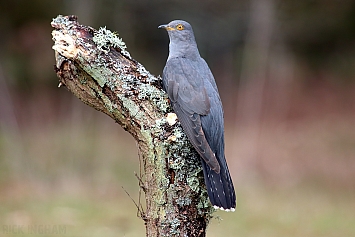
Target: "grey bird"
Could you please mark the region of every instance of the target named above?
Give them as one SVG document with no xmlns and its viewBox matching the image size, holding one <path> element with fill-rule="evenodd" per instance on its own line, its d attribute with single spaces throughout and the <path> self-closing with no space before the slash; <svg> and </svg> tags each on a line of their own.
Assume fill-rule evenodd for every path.
<svg viewBox="0 0 355 237">
<path fill-rule="evenodd" d="M 189 23 L 181 20 L 174 20 L 168 24 L 157 27 L 167 29 L 170 40 L 169 49 L 169 55 L 163 71 L 163 88 L 167 92 L 174 111 L 178 118 L 185 133 L 201 158 L 205 182 L 209 198 L 213 206 L 220 209 L 228 211 L 234 211 L 236 206 L 236 197 L 231 177 L 227 165 L 224 152 L 224 120 L 222 104 L 214 78 L 212 73 L 204 59 L 200 56 L 195 39 L 192 27 Z"/>
</svg>

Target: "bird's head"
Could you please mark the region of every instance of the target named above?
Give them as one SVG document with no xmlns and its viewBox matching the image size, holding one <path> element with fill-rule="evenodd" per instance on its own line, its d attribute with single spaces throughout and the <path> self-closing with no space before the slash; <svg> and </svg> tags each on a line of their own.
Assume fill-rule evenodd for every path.
<svg viewBox="0 0 355 237">
<path fill-rule="evenodd" d="M 161 25 L 157 28 L 162 28 L 166 30 L 167 30 L 171 42 L 175 43 L 184 42 L 191 42 L 195 43 L 195 40 L 193 31 L 191 26 L 188 22 L 181 20 L 174 20 L 169 23 L 164 25 Z"/>
</svg>

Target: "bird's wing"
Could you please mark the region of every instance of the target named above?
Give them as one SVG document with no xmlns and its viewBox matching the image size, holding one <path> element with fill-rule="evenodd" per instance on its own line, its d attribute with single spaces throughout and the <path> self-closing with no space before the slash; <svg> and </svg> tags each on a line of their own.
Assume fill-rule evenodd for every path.
<svg viewBox="0 0 355 237">
<path fill-rule="evenodd" d="M 188 111 L 190 113 L 196 113 L 201 115 L 205 115 L 209 113 L 210 107 L 210 102 L 206 91 L 204 87 L 203 80 L 201 76 L 197 71 L 191 64 L 189 60 L 182 58 L 175 58 L 168 60 L 163 72 L 164 80 L 163 79 L 164 86 L 172 102 L 176 102 L 184 106 L 184 110 Z"/>
<path fill-rule="evenodd" d="M 200 115 L 207 115 L 210 111 L 210 101 L 205 88 L 203 78 L 193 66 L 189 60 L 182 58 L 173 58 L 168 61 L 164 69 L 163 76 L 163 84 L 164 88 L 168 94 L 173 106 L 173 108 L 178 117 L 181 124 L 187 136 L 199 154 L 211 168 L 215 172 L 219 173 L 220 167 L 215 155 L 211 149 L 207 141 L 201 125 L 201 119 Z"/>
</svg>

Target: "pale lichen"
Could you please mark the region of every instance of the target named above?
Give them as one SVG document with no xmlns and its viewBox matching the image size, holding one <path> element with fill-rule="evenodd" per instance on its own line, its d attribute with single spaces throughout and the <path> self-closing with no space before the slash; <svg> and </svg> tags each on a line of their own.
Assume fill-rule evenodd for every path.
<svg viewBox="0 0 355 237">
<path fill-rule="evenodd" d="M 181 224 L 179 219 L 176 218 L 174 219 L 170 222 L 171 229 L 170 230 L 170 234 L 172 235 L 176 235 L 180 234 L 180 232 L 179 228 Z"/>
<path fill-rule="evenodd" d="M 209 214 L 209 216 L 213 216 L 211 215 L 216 211 L 212 206 L 208 197 L 207 190 L 205 189 L 201 189 L 201 197 L 200 195 L 199 201 L 197 205 L 198 212 L 200 215 L 203 214 Z"/>
<path fill-rule="evenodd" d="M 180 206 L 183 206 L 190 205 L 192 202 L 191 198 L 187 197 L 179 197 L 176 199 L 176 203 Z"/>
<path fill-rule="evenodd" d="M 109 30 L 104 27 L 100 27 L 98 31 L 94 33 L 93 41 L 94 41 L 98 48 L 99 49 L 105 53 L 109 52 L 111 47 L 120 49 L 122 54 L 131 59 L 131 57 L 128 51 L 126 51 L 127 46 L 126 45 L 121 38 L 118 37 L 118 33 L 117 32 L 113 32 Z"/>
<path fill-rule="evenodd" d="M 139 86 L 139 91 L 138 98 L 141 99 L 148 99 L 154 103 L 163 113 L 167 112 L 168 108 L 170 108 L 170 106 L 168 102 L 166 93 L 161 90 L 157 89 L 156 87 L 149 84 L 147 84 L 141 83 Z M 149 78 L 152 77 L 151 75 Z"/>
<path fill-rule="evenodd" d="M 70 27 L 69 26 L 73 24 L 73 21 L 70 20 L 69 17 L 66 17 L 62 15 L 59 15 L 55 18 L 53 18 L 51 23 L 52 27 L 57 28 L 65 28 L 70 30 Z"/>
</svg>

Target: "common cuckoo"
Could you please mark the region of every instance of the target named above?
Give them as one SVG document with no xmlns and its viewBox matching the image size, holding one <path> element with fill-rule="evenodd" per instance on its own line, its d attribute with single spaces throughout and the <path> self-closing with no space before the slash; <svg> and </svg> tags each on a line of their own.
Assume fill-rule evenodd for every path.
<svg viewBox="0 0 355 237">
<path fill-rule="evenodd" d="M 157 27 L 167 29 L 170 40 L 169 49 L 169 55 L 163 71 L 163 88 L 167 92 L 173 108 L 180 122 L 185 133 L 201 158 L 205 182 L 209 198 L 213 206 L 220 209 L 228 211 L 234 211 L 236 206 L 236 197 L 233 185 L 226 161 L 224 151 L 224 120 L 222 104 L 214 78 L 212 73 L 204 59 L 200 55 L 197 46 L 192 28 L 190 24 L 181 20 L 174 20 L 168 24 Z"/>
</svg>

